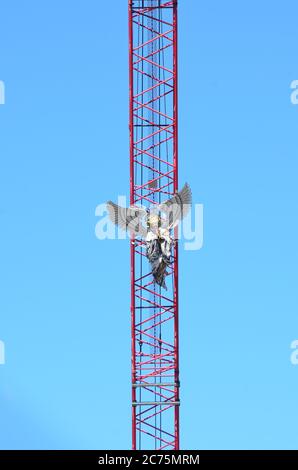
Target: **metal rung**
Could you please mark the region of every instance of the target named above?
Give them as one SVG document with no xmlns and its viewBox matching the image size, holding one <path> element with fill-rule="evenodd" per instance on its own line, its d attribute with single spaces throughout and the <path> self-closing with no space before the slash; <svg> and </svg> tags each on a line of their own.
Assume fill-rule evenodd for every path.
<svg viewBox="0 0 298 470">
<path fill-rule="evenodd" d="M 153 124 L 135 124 L 135 127 L 165 127 L 171 125 L 169 124 L 157 124 L 151 123 Z"/>
<path fill-rule="evenodd" d="M 158 406 L 166 406 L 170 405 L 171 406 L 175 406 L 180 405 L 180 401 L 177 401 L 173 402 L 132 402 L 132 406 L 153 406 L 157 405 Z"/>
<path fill-rule="evenodd" d="M 142 383 L 135 383 L 131 385 L 134 387 L 175 387 L 175 386 L 179 387 L 181 385 L 174 383 L 152 383 L 148 384 Z"/>
<path fill-rule="evenodd" d="M 171 6 L 155 5 L 151 7 L 148 5 L 147 5 L 143 7 L 141 6 L 133 6 L 132 11 L 133 13 L 138 12 L 138 11 L 143 9 L 144 8 L 150 8 L 150 10 L 157 9 L 173 9 L 173 6 Z"/>
</svg>

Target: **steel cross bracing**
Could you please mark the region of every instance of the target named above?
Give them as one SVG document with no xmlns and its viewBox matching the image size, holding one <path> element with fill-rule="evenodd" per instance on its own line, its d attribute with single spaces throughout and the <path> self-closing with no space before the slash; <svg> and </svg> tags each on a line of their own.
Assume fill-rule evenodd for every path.
<svg viewBox="0 0 298 470">
<path fill-rule="evenodd" d="M 130 92 L 130 203 L 148 207 L 171 197 L 178 188 L 177 155 L 178 144 L 177 137 L 177 2 L 162 0 L 129 0 L 129 70 Z M 132 449 L 179 449 L 179 356 L 178 333 L 178 246 L 173 247 L 172 262 L 166 279 L 167 291 L 154 284 L 146 256 L 146 246 L 144 240 L 137 238 L 131 240 L 131 298 L 132 354 Z"/>
</svg>

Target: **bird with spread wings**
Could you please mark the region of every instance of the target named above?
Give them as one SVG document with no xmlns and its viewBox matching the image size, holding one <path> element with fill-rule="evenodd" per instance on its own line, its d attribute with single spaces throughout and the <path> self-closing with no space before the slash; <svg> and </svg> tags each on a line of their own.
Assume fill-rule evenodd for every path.
<svg viewBox="0 0 298 470">
<path fill-rule="evenodd" d="M 165 278 L 167 274 L 166 269 L 171 263 L 171 253 L 174 240 L 170 233 L 171 229 L 177 226 L 180 221 L 187 215 L 190 209 L 192 201 L 192 195 L 190 186 L 186 183 L 180 192 L 177 191 L 174 196 L 161 204 L 155 205 L 150 208 L 146 208 L 133 205 L 127 208 L 122 207 L 110 201 L 107 202 L 107 208 L 109 216 L 112 222 L 124 230 L 128 231 L 136 238 L 141 238 L 145 240 L 146 244 L 146 255 L 150 264 L 154 282 L 166 289 Z"/>
</svg>

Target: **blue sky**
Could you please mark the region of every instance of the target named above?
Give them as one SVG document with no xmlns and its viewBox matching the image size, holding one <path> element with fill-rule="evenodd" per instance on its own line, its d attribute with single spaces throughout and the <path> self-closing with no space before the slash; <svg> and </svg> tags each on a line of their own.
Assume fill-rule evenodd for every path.
<svg viewBox="0 0 298 470">
<path fill-rule="evenodd" d="M 127 241 L 98 241 L 94 234 L 96 204 L 128 192 L 127 1 L 42 2 L 0 1 L 0 80 L 5 81 L 6 103 L 0 106 L 0 200 L 1 253 L 0 340 L 5 341 L 6 365 L 0 365 L 0 448 L 121 449 L 130 448 L 130 372 L 129 247 Z M 290 103 L 290 83 L 298 77 L 297 48 L 297 2 L 293 0 L 258 2 L 180 0 L 179 19 L 180 183 L 190 182 L 196 202 L 204 204 L 204 249 L 180 253 L 181 443 L 185 449 L 298 448 L 297 409 L 298 367 L 290 363 L 290 343 L 298 338 L 297 293 L 298 107 Z"/>
</svg>

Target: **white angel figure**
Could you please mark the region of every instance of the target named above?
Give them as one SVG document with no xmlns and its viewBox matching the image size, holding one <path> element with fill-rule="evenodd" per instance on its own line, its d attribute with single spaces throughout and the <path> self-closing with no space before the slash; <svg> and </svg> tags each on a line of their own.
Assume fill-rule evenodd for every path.
<svg viewBox="0 0 298 470">
<path fill-rule="evenodd" d="M 146 244 L 146 255 L 150 263 L 154 282 L 160 286 L 166 289 L 165 278 L 167 274 L 166 269 L 171 263 L 171 253 L 174 242 L 174 238 L 170 235 L 170 231 L 186 216 L 190 209 L 192 200 L 192 196 L 190 186 L 186 183 L 180 192 L 176 192 L 176 194 L 168 200 L 160 204 L 147 209 L 143 207 L 133 206 L 126 208 L 119 206 L 111 201 L 107 201 L 107 207 L 110 218 L 113 223 L 125 230 L 129 230 L 135 238 L 139 237 L 145 240 Z"/>
</svg>

